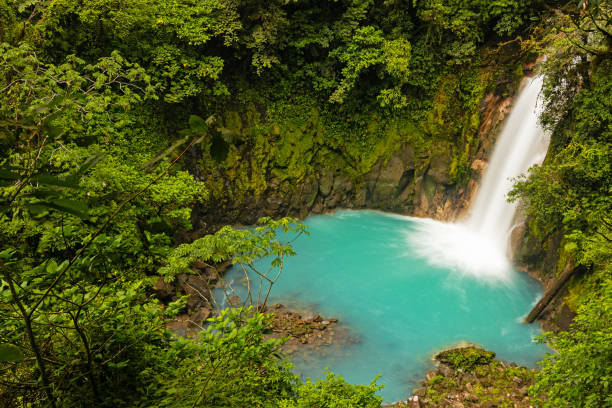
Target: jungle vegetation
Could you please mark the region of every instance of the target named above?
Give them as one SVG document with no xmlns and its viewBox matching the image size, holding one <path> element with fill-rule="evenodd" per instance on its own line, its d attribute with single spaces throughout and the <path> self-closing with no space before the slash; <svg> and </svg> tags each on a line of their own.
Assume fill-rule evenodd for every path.
<svg viewBox="0 0 612 408">
<path fill-rule="evenodd" d="M 522 75 L 521 64 L 532 55 L 545 54 L 547 104 L 542 120 L 553 132 L 552 152 L 544 165 L 516 184 L 515 195 L 525 200 L 535 237 L 543 241 L 556 232 L 564 235 L 563 255 L 588 268 L 588 273 L 574 283 L 571 302 L 578 315 L 571 331 L 547 335 L 559 353 L 545 361 L 533 394 L 546 407 L 610 405 L 611 317 L 611 116 L 610 5 L 604 1 L 452 0 L 204 0 L 196 2 L 176 0 L 0 0 L 0 407 L 378 407 L 377 384 L 353 385 L 330 373 L 325 381 L 303 383 L 291 373 L 290 364 L 279 352 L 280 341 L 263 339 L 270 318 L 253 307 L 219 311 L 197 341 L 172 336 L 164 323 L 185 307 L 186 299 L 163 305 L 150 288 L 160 274 L 170 280 L 194 259 L 243 262 L 273 254 L 279 263 L 293 249 L 274 235 L 278 229 L 304 230 L 296 219 L 262 220 L 260 228 L 249 234 L 229 226 L 188 244 L 185 237 L 206 227 L 201 220 L 202 210 L 264 192 L 267 172 L 298 182 L 312 166 L 341 167 L 357 177 L 401 142 L 413 143 L 425 157 L 437 146 L 453 152 L 452 178 L 466 183 L 479 123 L 479 104 L 486 91 L 510 93 Z M 516 58 L 499 58 L 501 48 L 511 45 Z"/>
</svg>

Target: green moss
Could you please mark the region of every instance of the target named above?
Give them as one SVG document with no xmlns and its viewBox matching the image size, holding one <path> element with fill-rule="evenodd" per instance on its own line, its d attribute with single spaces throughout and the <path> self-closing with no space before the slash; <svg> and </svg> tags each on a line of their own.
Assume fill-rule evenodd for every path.
<svg viewBox="0 0 612 408">
<path fill-rule="evenodd" d="M 534 382 L 535 370 L 517 366 L 508 366 L 493 358 L 494 353 L 472 347 L 461 349 L 453 349 L 439 354 L 436 358 L 444 359 L 444 363 L 453 369 L 451 372 L 437 375 L 429 379 L 426 385 L 424 407 L 437 407 L 451 396 L 459 396 L 472 395 L 474 399 L 468 397 L 461 402 L 466 406 L 471 406 L 472 401 L 477 400 L 478 406 L 514 407 L 517 402 L 524 402 L 526 388 Z"/>
<path fill-rule="evenodd" d="M 427 397 L 431 399 L 431 401 L 437 404 L 441 402 L 443 397 L 443 394 L 439 393 L 434 389 L 430 388 L 427 392 Z"/>
<path fill-rule="evenodd" d="M 467 372 L 472 371 L 477 367 L 483 365 L 487 365 L 493 361 L 496 353 L 471 346 L 469 347 L 463 347 L 444 351 L 436 355 L 435 358 L 442 363 L 445 364 L 454 369 L 459 369 Z"/>
<path fill-rule="evenodd" d="M 443 142 L 445 154 L 449 155 L 447 171 L 451 182 L 457 184 L 466 183 L 471 174 L 470 165 L 477 147 L 480 122 L 480 101 L 500 75 L 491 69 L 484 69 L 474 64 L 464 69 L 444 74 L 434 81 L 436 91 L 430 96 L 421 96 L 413 100 L 408 111 L 385 111 L 377 105 L 343 106 L 331 105 L 312 94 L 287 88 L 281 84 L 270 87 L 269 83 L 252 83 L 243 91 L 238 90 L 232 106 L 219 106 L 219 115 L 223 117 L 223 126 L 239 136 L 244 144 L 230 154 L 227 161 L 220 166 L 215 163 L 208 163 L 205 156 L 202 161 L 208 173 L 222 173 L 221 177 L 210 177 L 206 184 L 214 197 L 240 202 L 258 197 L 265 191 L 269 178 L 276 177 L 296 185 L 310 174 L 318 173 L 323 169 L 341 172 L 351 177 L 357 185 L 364 174 L 368 173 L 377 162 L 385 162 L 402 146 L 411 146 L 415 153 L 415 172 L 422 175 L 437 145 Z M 425 179 L 426 195 L 431 199 L 435 193 L 435 182 Z"/>
</svg>

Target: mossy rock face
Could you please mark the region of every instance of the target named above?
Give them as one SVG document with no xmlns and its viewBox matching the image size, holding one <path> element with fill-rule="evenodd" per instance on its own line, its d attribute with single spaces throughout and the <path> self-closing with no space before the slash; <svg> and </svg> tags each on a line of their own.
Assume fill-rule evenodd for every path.
<svg viewBox="0 0 612 408">
<path fill-rule="evenodd" d="M 441 363 L 446 365 L 456 370 L 460 369 L 466 372 L 473 371 L 478 366 L 490 364 L 494 359 L 496 355 L 494 352 L 484 350 L 473 346 L 457 348 L 444 351 L 436 355 L 435 359 Z"/>
</svg>

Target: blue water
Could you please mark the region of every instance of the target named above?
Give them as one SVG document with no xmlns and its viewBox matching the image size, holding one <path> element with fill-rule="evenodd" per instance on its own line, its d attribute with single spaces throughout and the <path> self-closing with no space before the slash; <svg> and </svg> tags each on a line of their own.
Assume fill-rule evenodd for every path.
<svg viewBox="0 0 612 408">
<path fill-rule="evenodd" d="M 497 353 L 500 359 L 532 367 L 548 350 L 531 340 L 541 332 L 538 326 L 522 324 L 521 320 L 541 295 L 542 289 L 538 282 L 517 271 L 511 271 L 511 279 L 502 281 L 483 280 L 451 270 L 433 266 L 415 255 L 409 244 L 409 238 L 418 220 L 372 211 L 339 211 L 332 215 L 313 216 L 305 220 L 311 235 L 301 237 L 292 244 L 298 255 L 285 259 L 285 270 L 274 287 L 268 304 L 280 303 L 301 309 L 308 308 L 326 317 L 338 317 L 341 325 L 359 339 L 358 343 L 326 346 L 328 352 L 294 356 L 295 371 L 304 377 L 323 378 L 325 368 L 340 374 L 351 383 L 369 383 L 378 373 L 385 387 L 380 393 L 387 403 L 406 398 L 433 365 L 431 358 L 435 352 L 464 341 L 478 344 Z M 236 287 L 241 280 L 241 273 L 235 269 L 226 276 Z"/>
</svg>

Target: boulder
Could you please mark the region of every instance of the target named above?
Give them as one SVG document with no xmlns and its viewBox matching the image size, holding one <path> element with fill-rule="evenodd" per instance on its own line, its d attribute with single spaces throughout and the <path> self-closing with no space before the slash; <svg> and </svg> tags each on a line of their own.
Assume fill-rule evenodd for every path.
<svg viewBox="0 0 612 408">
<path fill-rule="evenodd" d="M 353 188 L 351 179 L 347 176 L 343 174 L 340 174 L 334 178 L 333 189 L 334 192 L 341 192 L 346 193 L 348 192 Z"/>
<path fill-rule="evenodd" d="M 385 165 L 380 169 L 380 173 L 378 177 L 378 183 L 382 183 L 395 187 L 399 184 L 401 178 L 404 173 L 405 165 L 399 155 L 394 154 Z"/>
<path fill-rule="evenodd" d="M 167 323 L 167 328 L 171 331 L 179 336 L 185 337 L 189 336 L 190 332 L 190 322 L 189 324 L 190 317 L 185 314 L 177 316 L 177 318 Z"/>
<path fill-rule="evenodd" d="M 439 184 L 449 185 L 452 184 L 452 178 L 449 173 L 451 161 L 450 155 L 448 151 L 439 151 L 432 154 L 432 155 L 427 173 L 430 176 Z"/>
<path fill-rule="evenodd" d="M 355 207 L 359 207 L 357 208 L 363 207 L 366 205 L 366 201 L 367 193 L 366 188 L 362 186 L 360 186 L 360 188 L 356 191 L 355 195 L 354 202 Z"/>
<path fill-rule="evenodd" d="M 319 179 L 319 190 L 320 194 L 324 197 L 328 196 L 332 190 L 334 181 L 334 177 L 332 171 L 328 170 L 324 170 Z"/>
<path fill-rule="evenodd" d="M 302 201 L 304 206 L 309 209 L 313 205 L 318 193 L 319 187 L 318 181 L 314 176 L 310 176 L 303 181 L 301 195 Z"/>
<path fill-rule="evenodd" d="M 233 295 L 235 296 L 231 296 L 228 300 L 228 304 L 229 302 L 230 306 L 236 307 L 241 305 L 242 303 L 241 299 L 237 296 Z"/>
<path fill-rule="evenodd" d="M 396 195 L 400 182 L 405 171 L 405 166 L 400 154 L 396 152 L 386 163 L 382 162 L 377 163 L 368 174 L 365 175 L 364 182 L 368 192 L 364 204 L 371 207 L 389 209 L 396 207 Z"/>
<path fill-rule="evenodd" d="M 486 169 L 487 169 L 488 165 L 489 164 L 485 161 L 480 159 L 475 159 L 470 166 L 470 168 L 480 174 L 483 174 Z"/>
<path fill-rule="evenodd" d="M 200 308 L 196 311 L 196 312 L 192 314 L 190 318 L 195 324 L 200 325 L 200 326 L 204 324 L 209 317 L 210 317 L 212 312 L 209 308 L 204 307 Z"/>
<path fill-rule="evenodd" d="M 279 209 L 283 203 L 283 198 L 275 194 L 271 195 L 266 198 L 266 208 L 271 209 L 269 210 L 275 211 Z"/>
<path fill-rule="evenodd" d="M 176 291 L 175 286 L 171 283 L 165 282 L 163 277 L 159 276 L 157 280 L 153 287 L 153 288 L 157 295 L 161 300 L 167 300 L 171 299 L 174 295 Z"/>
<path fill-rule="evenodd" d="M 315 214 L 319 214 L 323 212 L 323 204 L 319 201 L 317 201 L 313 206 L 311 210 L 311 212 Z"/>
<path fill-rule="evenodd" d="M 331 190 L 334 192 L 330 195 L 329 195 L 325 201 L 325 207 L 328 208 L 334 208 L 342 202 L 342 193 L 343 192 L 339 191 Z"/>
<path fill-rule="evenodd" d="M 186 294 L 198 296 L 198 297 L 207 299 L 209 297 L 209 293 L 206 282 L 203 278 L 198 275 L 188 275 L 183 281 L 183 285 L 181 288 Z"/>
</svg>

